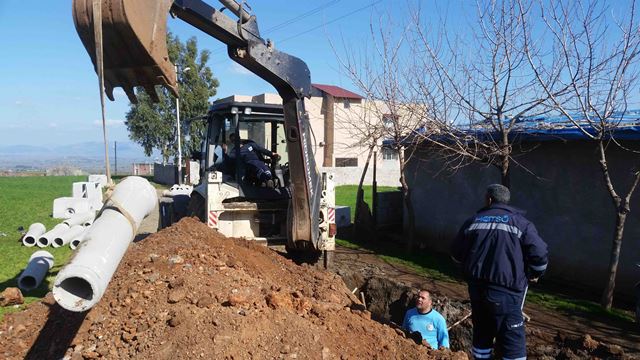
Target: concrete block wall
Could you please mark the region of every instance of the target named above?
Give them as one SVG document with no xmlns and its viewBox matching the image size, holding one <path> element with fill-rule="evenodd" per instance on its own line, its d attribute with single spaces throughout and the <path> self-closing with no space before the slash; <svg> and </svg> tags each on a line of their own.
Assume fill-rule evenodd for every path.
<svg viewBox="0 0 640 360">
<path fill-rule="evenodd" d="M 550 256 L 548 276 L 600 293 L 604 287 L 606 280 L 615 222 L 615 213 L 611 199 L 605 187 L 593 143 L 574 142 L 543 142 L 534 150 L 522 154 L 516 158 L 527 170 L 515 166 L 512 170 L 512 205 L 527 211 L 527 218 L 533 221 L 540 235 L 549 244 Z M 500 181 L 499 173 L 495 168 L 482 165 L 470 165 L 453 174 L 442 172 L 443 162 L 429 158 L 426 153 L 414 157 L 407 170 L 409 184 L 412 189 L 412 199 L 415 207 L 417 233 L 426 246 L 444 252 L 449 252 L 451 243 L 462 223 L 483 206 L 486 185 Z M 635 264 L 640 262 L 640 194 L 636 193 L 632 199 L 631 212 L 627 219 L 618 272 L 616 290 L 619 294 L 630 295 L 634 284 L 640 280 L 640 272 Z M 610 146 L 610 169 L 617 187 L 625 191 L 631 183 L 630 166 L 636 162 L 637 155 Z"/>
</svg>

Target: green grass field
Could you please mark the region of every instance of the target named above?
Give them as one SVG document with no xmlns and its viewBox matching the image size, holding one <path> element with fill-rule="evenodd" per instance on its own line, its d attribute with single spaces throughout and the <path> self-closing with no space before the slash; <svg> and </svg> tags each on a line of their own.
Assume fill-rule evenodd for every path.
<svg viewBox="0 0 640 360">
<path fill-rule="evenodd" d="M 355 214 L 356 197 L 357 191 L 357 185 L 344 185 L 342 186 L 337 186 L 335 190 L 335 201 L 336 205 L 346 206 L 350 206 L 350 213 L 352 222 Z M 368 185 L 363 187 L 364 195 L 364 200 L 371 208 L 372 202 L 372 186 Z M 384 192 L 395 191 L 398 189 L 395 187 L 383 186 L 378 186 L 377 189 L 378 192 Z"/>
<path fill-rule="evenodd" d="M 86 177 L 82 176 L 74 177 L 33 177 L 0 177 L 0 292 L 9 287 L 17 287 L 17 278 L 26 266 L 32 253 L 39 250 L 39 247 L 24 247 L 20 241 L 22 235 L 17 229 L 22 226 L 26 231 L 33 222 L 42 222 L 48 230 L 63 220 L 51 218 L 53 206 L 53 199 L 72 195 L 72 182 L 86 181 Z M 51 247 L 45 248 L 55 257 L 55 264 L 39 288 L 25 294 L 25 304 L 35 301 L 45 295 L 49 290 L 55 276 L 60 269 L 67 261 L 72 251 L 66 246 L 56 249 Z M 7 312 L 18 310 L 21 307 L 6 307 L 0 309 L 0 318 Z"/>
</svg>

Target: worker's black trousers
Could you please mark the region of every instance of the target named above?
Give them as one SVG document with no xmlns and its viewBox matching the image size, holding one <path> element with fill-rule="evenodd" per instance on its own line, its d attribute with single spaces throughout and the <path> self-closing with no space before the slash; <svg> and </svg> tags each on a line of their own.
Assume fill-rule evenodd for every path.
<svg viewBox="0 0 640 360">
<path fill-rule="evenodd" d="M 501 355 L 503 359 L 516 359 L 521 360 L 526 359 L 526 345 L 524 321 L 522 314 L 522 307 L 524 300 L 525 292 L 516 292 L 496 286 L 483 284 L 469 284 L 469 291 L 472 308 L 473 336 L 473 344 L 472 353 L 475 359 L 492 359 L 496 354 Z"/>
</svg>

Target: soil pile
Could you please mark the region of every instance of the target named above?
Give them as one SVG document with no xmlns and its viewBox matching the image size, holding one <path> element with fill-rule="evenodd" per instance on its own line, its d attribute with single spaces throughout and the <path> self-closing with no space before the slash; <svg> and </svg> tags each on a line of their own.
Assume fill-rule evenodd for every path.
<svg viewBox="0 0 640 360">
<path fill-rule="evenodd" d="M 0 327 L 0 357 L 8 359 L 28 358 L 37 359 L 53 358 L 86 359 L 102 358 L 195 359 L 274 359 L 466 359 L 463 352 L 434 351 L 418 345 L 389 326 L 374 321 L 339 276 L 307 266 L 299 266 L 265 247 L 243 241 L 224 238 L 197 221 L 188 218 L 131 246 L 101 301 L 87 313 L 71 313 L 59 307 L 49 294 L 43 301 L 31 305 L 26 311 L 6 316 Z"/>
</svg>

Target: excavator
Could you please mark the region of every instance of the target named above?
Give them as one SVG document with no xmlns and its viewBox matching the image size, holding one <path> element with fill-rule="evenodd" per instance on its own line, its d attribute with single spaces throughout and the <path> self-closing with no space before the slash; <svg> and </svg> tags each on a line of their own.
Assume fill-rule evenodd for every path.
<svg viewBox="0 0 640 360">
<path fill-rule="evenodd" d="M 310 133 L 309 115 L 305 110 L 304 98 L 311 96 L 310 72 L 305 62 L 298 58 L 277 50 L 272 42 L 261 37 L 256 17 L 250 13 L 248 5 L 243 1 L 239 3 L 234 0 L 219 0 L 224 7 L 217 9 L 201 0 L 73 0 L 73 17 L 78 34 L 92 61 L 108 98 L 114 102 L 113 89 L 120 86 L 133 104 L 137 102 L 136 89 L 143 89 L 153 99 L 157 99 L 156 86 L 162 86 L 178 97 L 176 69 L 169 59 L 166 41 L 167 19 L 169 13 L 226 44 L 228 55 L 231 59 L 274 86 L 281 98 L 280 119 L 272 113 L 264 120 L 273 124 L 280 123 L 286 148 L 288 174 L 286 184 L 281 184 L 282 190 L 286 189 L 286 215 L 281 217 L 286 239 L 287 251 L 307 259 L 313 259 L 326 267 L 330 265 L 335 244 L 335 209 L 332 177 L 325 174 L 320 174 L 315 163 Z M 204 185 L 200 193 L 205 203 L 200 216 L 205 220 L 214 216 L 216 221 L 226 213 L 227 226 L 215 227 L 224 234 L 232 237 L 241 222 L 256 222 L 268 217 L 261 210 L 270 208 L 268 199 L 264 201 L 247 196 L 252 192 L 235 177 L 226 178 L 218 168 L 205 166 L 203 175 Z M 229 108 L 238 128 L 238 115 L 251 115 L 251 106 L 256 113 L 260 106 L 237 104 Z M 208 115 L 211 119 L 220 117 L 215 110 Z M 211 140 L 211 155 L 215 152 L 217 144 Z M 263 113 L 270 108 L 261 106 Z M 260 238 L 256 230 L 253 237 Z M 225 197 L 218 196 L 226 190 Z M 265 227 L 253 226 L 257 230 Z"/>
</svg>

